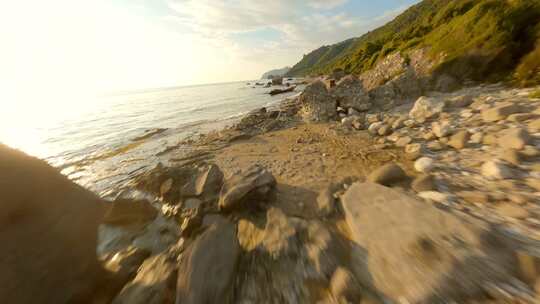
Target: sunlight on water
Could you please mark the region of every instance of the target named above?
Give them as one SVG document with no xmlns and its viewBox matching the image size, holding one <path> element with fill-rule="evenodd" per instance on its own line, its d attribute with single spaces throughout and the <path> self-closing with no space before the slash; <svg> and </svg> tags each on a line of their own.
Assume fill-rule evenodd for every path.
<svg viewBox="0 0 540 304">
<path fill-rule="evenodd" d="M 271 97 L 267 93 L 269 89 L 248 86 L 243 82 L 148 90 L 113 94 L 99 97 L 84 97 L 68 92 L 59 96 L 36 90 L 16 99 L 12 96 L 5 96 L 2 100 L 3 118 L 0 122 L 0 142 L 21 150 L 29 154 L 48 160 L 56 166 L 69 161 L 80 159 L 94 153 L 101 153 L 127 143 L 149 129 L 158 128 L 176 129 L 182 133 L 206 123 L 233 118 L 258 107 L 267 106 L 295 93 Z M 22 102 L 3 102 L 7 100 L 25 100 Z"/>
</svg>

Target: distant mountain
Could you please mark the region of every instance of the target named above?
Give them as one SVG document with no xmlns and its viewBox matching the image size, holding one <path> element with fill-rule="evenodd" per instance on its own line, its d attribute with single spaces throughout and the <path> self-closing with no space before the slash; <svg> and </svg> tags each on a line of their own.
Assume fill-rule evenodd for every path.
<svg viewBox="0 0 540 304">
<path fill-rule="evenodd" d="M 262 75 L 261 79 L 271 79 L 273 75 L 274 76 L 283 76 L 290 71 L 291 67 L 283 67 L 285 68 L 272 70 L 267 72 Z"/>
<path fill-rule="evenodd" d="M 390 54 L 399 53 L 406 57 L 411 51 L 421 48 L 428 48 L 433 57 L 443 55 L 444 61 L 439 64 L 456 77 L 487 78 L 506 78 L 510 75 L 517 77 L 539 77 L 540 65 L 540 0 L 424 0 L 408 9 L 389 23 L 357 38 L 353 38 L 336 44 L 321 47 L 304 56 L 287 74 L 287 76 L 302 76 L 332 73 L 335 69 L 341 69 L 348 73 L 359 74 L 371 69 Z M 471 59 L 476 64 L 470 65 Z"/>
</svg>

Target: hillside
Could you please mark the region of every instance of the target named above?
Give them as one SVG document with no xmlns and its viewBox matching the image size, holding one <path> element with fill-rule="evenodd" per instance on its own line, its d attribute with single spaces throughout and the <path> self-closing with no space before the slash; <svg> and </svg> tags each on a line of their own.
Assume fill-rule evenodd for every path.
<svg viewBox="0 0 540 304">
<path fill-rule="evenodd" d="M 390 54 L 399 52 L 406 56 L 408 52 L 420 48 L 429 48 L 432 56 L 444 54 L 445 59 L 438 68 L 442 68 L 458 77 L 483 78 L 490 77 L 499 79 L 512 74 L 522 82 L 537 82 L 540 63 L 540 49 L 534 47 L 540 32 L 540 0 L 426 0 L 411 7 L 387 24 L 358 38 L 350 39 L 334 45 L 324 46 L 306 55 L 289 71 L 288 75 L 299 76 L 327 74 L 337 69 L 342 69 L 349 73 L 359 74 L 370 69 L 378 62 Z"/>
<path fill-rule="evenodd" d="M 271 76 L 282 76 L 289 72 L 291 68 L 292 67 L 285 67 L 281 69 L 275 69 L 267 72 L 262 75 L 261 79 L 269 79 L 273 77 Z"/>
</svg>

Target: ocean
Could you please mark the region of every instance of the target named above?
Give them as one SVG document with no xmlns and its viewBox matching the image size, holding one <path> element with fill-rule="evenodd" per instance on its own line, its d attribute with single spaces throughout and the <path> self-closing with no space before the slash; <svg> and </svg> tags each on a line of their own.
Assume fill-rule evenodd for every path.
<svg viewBox="0 0 540 304">
<path fill-rule="evenodd" d="M 101 155 L 132 143 L 134 139 L 144 134 L 149 130 L 165 128 L 166 132 L 159 134 L 151 145 L 146 144 L 146 150 L 137 149 L 138 157 L 145 153 L 153 155 L 164 147 L 175 144 L 182 139 L 200 133 L 205 133 L 232 124 L 249 111 L 262 107 L 271 107 L 286 98 L 298 94 L 303 87 L 299 86 L 294 92 L 273 96 L 266 94 L 272 89 L 254 85 L 255 81 L 244 81 L 227 83 L 156 89 L 126 92 L 105 95 L 91 99 L 85 99 L 84 103 L 74 100 L 73 105 L 61 115 L 47 115 L 41 119 L 28 120 L 21 124 L 0 124 L 0 142 L 19 149 L 31 155 L 44 159 L 54 166 L 64 169 L 65 174 L 76 180 L 81 178 L 81 172 L 73 168 L 69 169 L 69 165 L 94 156 Z M 86 169 L 84 175 L 92 175 L 91 170 Z"/>
</svg>

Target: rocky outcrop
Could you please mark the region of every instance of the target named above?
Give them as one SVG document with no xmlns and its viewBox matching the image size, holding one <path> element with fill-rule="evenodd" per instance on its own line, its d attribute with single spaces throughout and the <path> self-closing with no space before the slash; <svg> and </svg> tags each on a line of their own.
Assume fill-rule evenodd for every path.
<svg viewBox="0 0 540 304">
<path fill-rule="evenodd" d="M 317 81 L 306 87 L 304 91 L 299 98 L 299 102 L 301 107 L 299 112 L 300 116 L 304 121 L 309 123 L 318 122 L 327 122 L 336 118 L 336 103 L 335 99 L 328 91 L 324 83 Z"/>
<path fill-rule="evenodd" d="M 31 157 L 0 144 L 0 168 L 2 176 L 0 180 L 0 242 L 2 249 L 0 264 L 0 298 L 2 303 L 87 303 L 91 299 L 96 283 L 102 277 L 102 270 L 96 257 L 97 235 L 97 228 L 103 216 L 103 203 L 97 196 L 70 181 L 43 161 Z"/>
<path fill-rule="evenodd" d="M 371 106 L 370 100 L 368 95 L 364 91 L 363 85 L 358 78 L 352 75 L 346 76 L 337 83 L 336 87 L 331 90 L 331 94 L 336 97 L 337 105 L 345 109 L 353 108 L 358 111 L 367 111 Z"/>
</svg>

